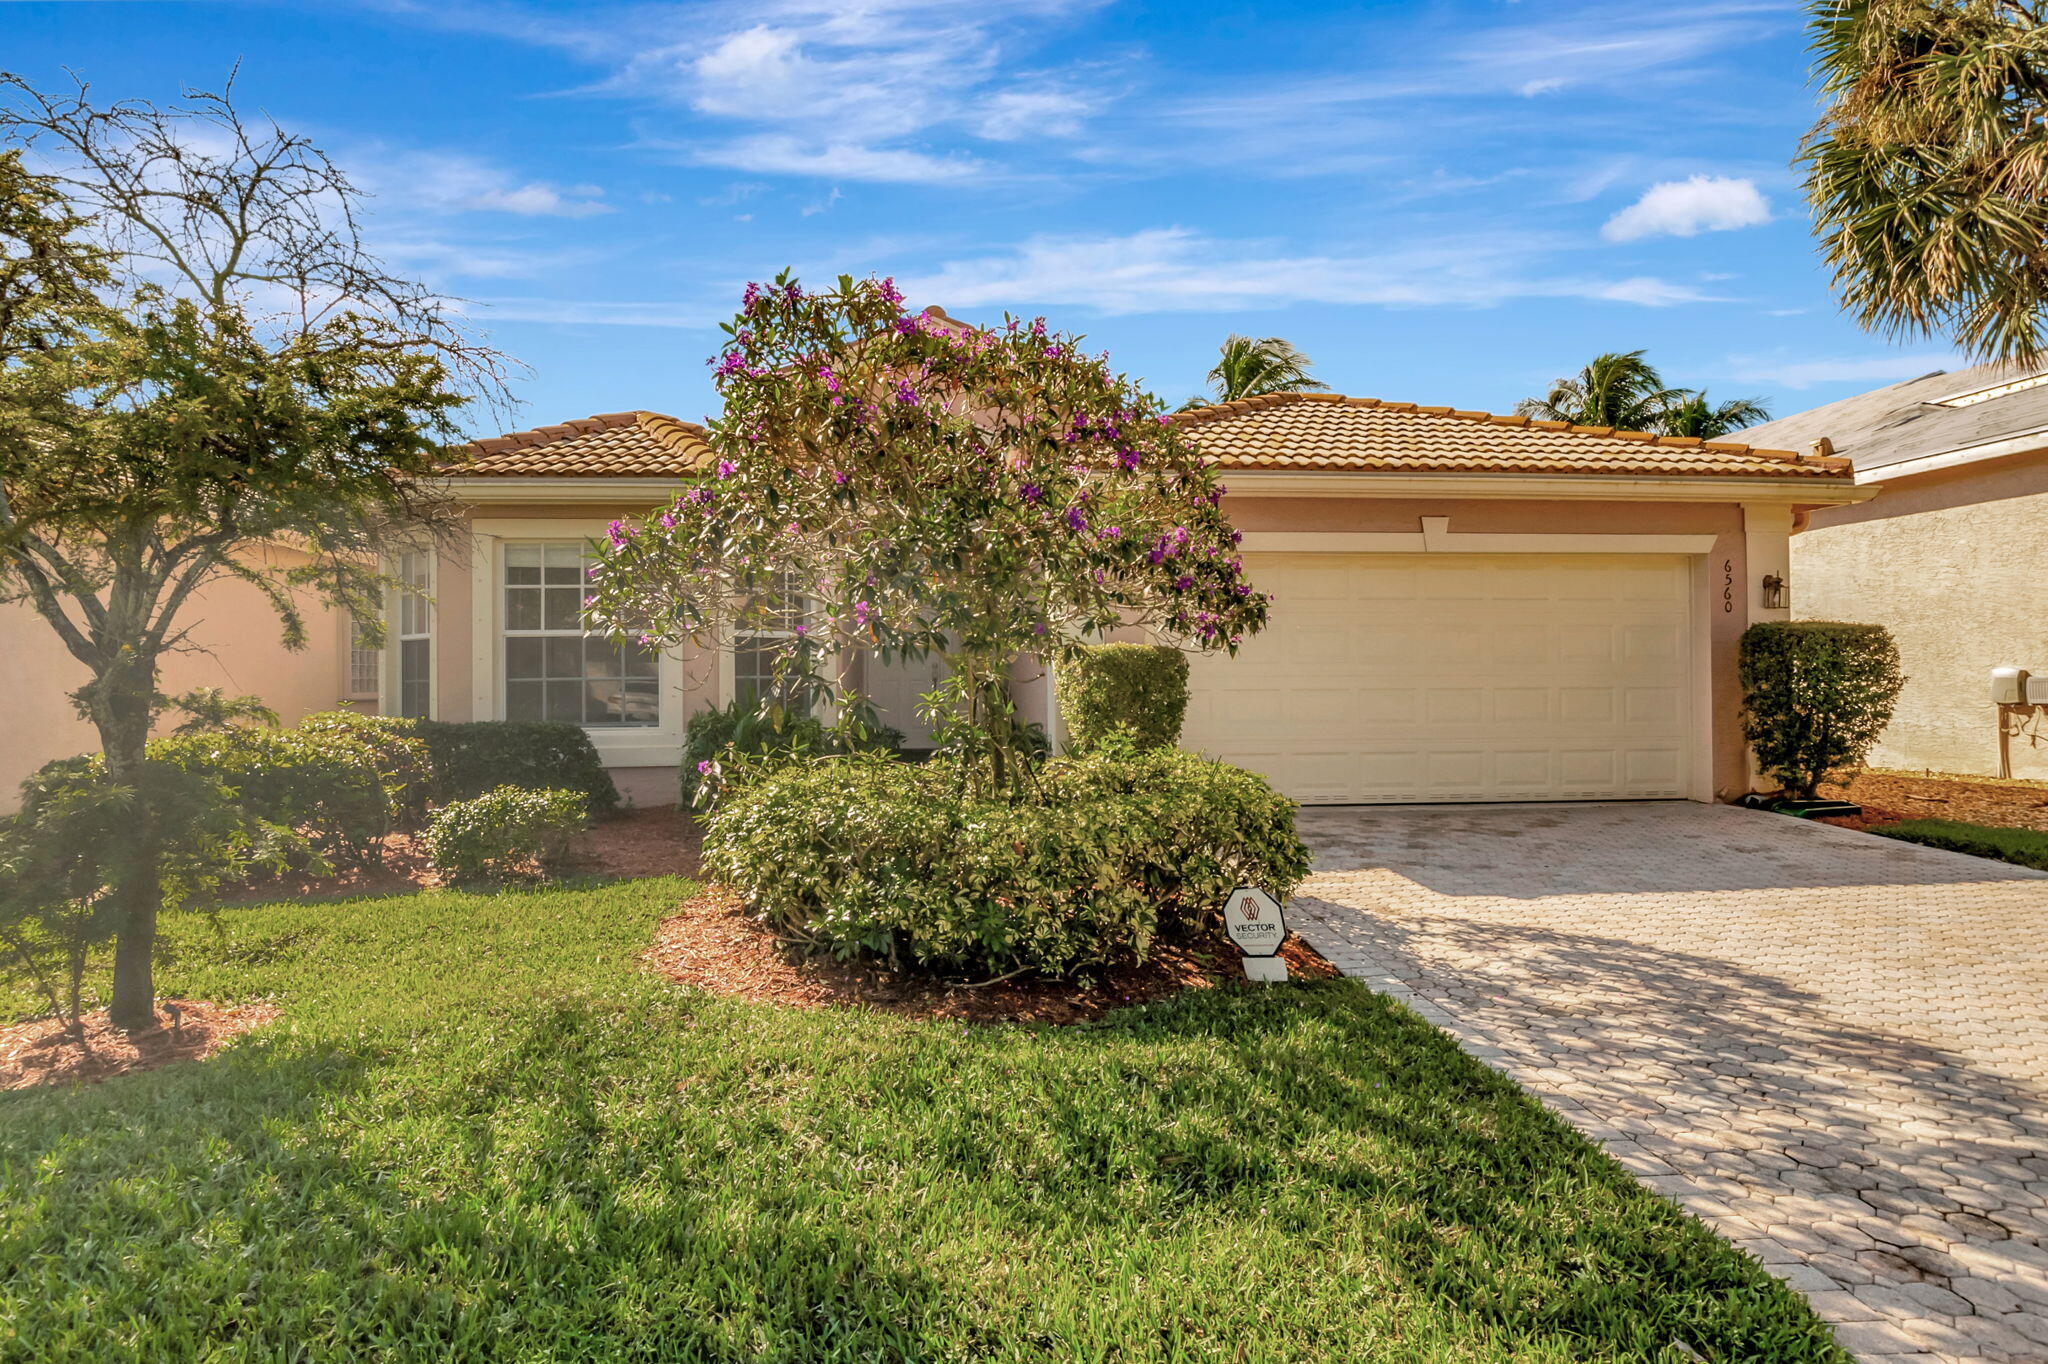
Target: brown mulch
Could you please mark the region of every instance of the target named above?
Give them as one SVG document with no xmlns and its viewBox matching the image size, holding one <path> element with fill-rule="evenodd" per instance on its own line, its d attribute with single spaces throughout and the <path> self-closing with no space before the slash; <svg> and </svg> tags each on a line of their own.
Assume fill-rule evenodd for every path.
<svg viewBox="0 0 2048 1364">
<path fill-rule="evenodd" d="M 873 964 L 844 962 L 798 950 L 751 916 L 733 894 L 715 888 L 688 900 L 658 926 L 655 943 L 644 956 L 656 970 L 682 983 L 743 1000 L 806 1007 L 864 1007 L 916 1018 L 979 1022 L 1080 1023 L 1128 1005 L 1161 999 L 1188 989 L 1210 988 L 1244 979 L 1237 951 L 1220 932 L 1197 942 L 1161 943 L 1150 962 L 1111 970 L 1092 986 L 1029 975 L 975 986 L 891 973 Z M 1293 977 L 1335 977 L 1337 969 L 1292 935 L 1281 950 Z"/>
<path fill-rule="evenodd" d="M 0 1090 L 16 1090 L 51 1084 L 100 1081 L 117 1075 L 208 1056 L 229 1039 L 273 1020 L 280 1010 L 273 1004 L 261 1003 L 233 1006 L 181 999 L 158 999 L 158 1026 L 131 1033 L 112 1027 L 102 1009 L 85 1015 L 83 1046 L 57 1017 L 46 1016 L 0 1029 Z"/>
<path fill-rule="evenodd" d="M 2048 783 L 1945 774 L 1868 771 L 1846 783 L 1823 785 L 1821 795 L 1854 801 L 1866 807 L 1861 820 L 1829 821 L 1860 829 L 1917 818 L 1942 818 L 1995 827 L 2026 828 L 2048 833 Z"/>
</svg>

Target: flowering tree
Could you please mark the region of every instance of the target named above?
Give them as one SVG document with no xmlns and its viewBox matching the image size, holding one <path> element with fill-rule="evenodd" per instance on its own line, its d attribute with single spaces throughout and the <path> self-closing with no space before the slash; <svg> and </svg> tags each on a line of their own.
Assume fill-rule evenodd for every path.
<svg viewBox="0 0 2048 1364">
<path fill-rule="evenodd" d="M 944 691 L 946 732 L 973 787 L 1013 791 L 1029 778 L 1027 748 L 1003 681 L 1018 654 L 1054 658 L 1120 626 L 1139 625 L 1192 648 L 1232 650 L 1266 620 L 1266 599 L 1244 580 L 1234 532 L 1219 505 L 1224 490 L 1158 401 L 1040 320 L 983 331 L 931 313 L 911 314 L 891 282 L 841 277 L 832 291 L 808 293 L 785 272 L 772 286 L 749 285 L 714 371 L 725 411 L 710 427 L 717 468 L 664 509 L 634 524 L 615 523 L 592 581 L 591 614 L 608 628 L 656 644 L 727 645 L 733 630 L 784 616 L 781 676 L 860 707 L 827 662 L 856 649 L 889 661 L 940 654 L 952 675 Z M 799 619 L 786 619 L 795 594 L 806 601 Z"/>
</svg>

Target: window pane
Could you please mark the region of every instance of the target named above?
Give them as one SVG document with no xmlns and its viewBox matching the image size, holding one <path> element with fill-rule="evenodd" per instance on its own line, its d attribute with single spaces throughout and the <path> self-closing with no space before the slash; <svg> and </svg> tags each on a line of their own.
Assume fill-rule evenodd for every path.
<svg viewBox="0 0 2048 1364">
<path fill-rule="evenodd" d="M 624 718 L 620 708 L 621 684 L 612 678 L 587 681 L 585 690 L 587 723 L 598 724 L 621 724 Z"/>
<path fill-rule="evenodd" d="M 585 636 L 583 642 L 582 675 L 593 678 L 618 678 L 624 675 L 620 647 L 606 636 Z"/>
<path fill-rule="evenodd" d="M 581 723 L 583 719 L 583 685 L 578 681 L 550 681 L 545 684 L 546 690 L 546 720 Z"/>
<path fill-rule="evenodd" d="M 512 545 L 505 548 L 505 580 L 507 584 L 538 584 L 541 580 L 542 547 L 537 545 Z"/>
<path fill-rule="evenodd" d="M 505 628 L 512 630 L 528 630 L 541 628 L 541 592 L 537 589 L 523 589 L 507 588 L 506 593 L 506 617 Z"/>
<path fill-rule="evenodd" d="M 552 543 L 544 546 L 545 580 L 551 584 L 579 585 L 583 582 L 584 546 L 579 543 Z"/>
<path fill-rule="evenodd" d="M 406 717 L 420 717 L 426 715 L 430 693 L 430 641 L 422 639 L 402 642 L 400 646 L 400 714 Z"/>
<path fill-rule="evenodd" d="M 537 681 L 507 682 L 506 691 L 506 719 L 511 720 L 537 721 L 544 718 L 544 684 Z"/>
<path fill-rule="evenodd" d="M 579 637 L 555 637 L 546 639 L 546 676 L 552 679 L 573 679 L 582 675 L 581 657 L 582 641 Z"/>
<path fill-rule="evenodd" d="M 506 674 L 508 679 L 535 679 L 543 676 L 543 648 L 547 641 L 537 638 L 517 638 L 505 640 Z"/>
<path fill-rule="evenodd" d="M 628 680 L 624 685 L 623 709 L 626 724 L 651 725 L 658 724 L 658 696 L 656 683 L 651 680 Z"/>
<path fill-rule="evenodd" d="M 582 629 L 581 609 L 582 589 L 550 587 L 545 589 L 546 603 L 543 628 L 550 630 L 578 631 Z"/>
<path fill-rule="evenodd" d="M 623 650 L 624 672 L 625 677 L 652 679 L 657 676 L 657 660 L 651 649 L 637 643 L 625 645 Z"/>
</svg>

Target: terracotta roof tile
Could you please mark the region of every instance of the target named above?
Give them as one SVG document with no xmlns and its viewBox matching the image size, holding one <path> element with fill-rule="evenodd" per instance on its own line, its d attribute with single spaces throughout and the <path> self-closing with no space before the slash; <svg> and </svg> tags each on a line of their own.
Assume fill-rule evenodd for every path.
<svg viewBox="0 0 2048 1364">
<path fill-rule="evenodd" d="M 445 472 L 458 477 L 516 478 L 531 477 L 646 478 L 679 477 L 709 468 L 714 457 L 703 427 L 649 411 L 629 411 L 592 416 L 530 430 L 481 439 L 453 450 Z"/>
<path fill-rule="evenodd" d="M 1192 410 L 1177 416 L 1201 451 L 1226 469 L 1532 473 L 1539 474 L 1821 478 L 1848 479 L 1852 471 L 1846 459 L 1810 457 L 1733 442 L 1661 435 L 1486 413 L 1316 393 L 1268 395 Z"/>
</svg>

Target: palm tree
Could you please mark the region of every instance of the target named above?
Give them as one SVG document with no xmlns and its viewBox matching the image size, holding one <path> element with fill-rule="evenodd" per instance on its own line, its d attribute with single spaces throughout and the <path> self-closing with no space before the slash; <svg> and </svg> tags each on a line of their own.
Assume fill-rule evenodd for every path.
<svg viewBox="0 0 2048 1364">
<path fill-rule="evenodd" d="M 1541 419 L 1631 430 L 1657 430 L 1665 410 L 1682 399 L 1683 390 L 1666 387 L 1658 371 L 1644 359 L 1644 350 L 1599 355 L 1576 375 L 1556 379 L 1545 397 L 1525 399 L 1516 406 L 1517 414 Z"/>
<path fill-rule="evenodd" d="M 1655 429 L 1662 434 L 1714 440 L 1753 425 L 1769 420 L 1770 414 L 1764 403 L 1757 399 L 1734 399 L 1715 405 L 1709 403 L 1705 390 L 1692 391 L 1680 390 L 1683 399 L 1667 407 Z"/>
<path fill-rule="evenodd" d="M 1184 406 L 1195 407 L 1267 394 L 1327 391 L 1329 386 L 1310 376 L 1311 360 L 1291 343 L 1280 337 L 1256 339 L 1231 333 L 1222 345 L 1218 362 L 1206 376 L 1215 396 L 1197 396 Z"/>
<path fill-rule="evenodd" d="M 1866 327 L 1887 334 L 1946 335 L 1980 358 L 2036 364 L 2048 357 L 2048 255 L 2048 138 L 2048 18 L 2038 0 L 1833 0 L 1816 6 L 1810 30 L 1823 94 L 1832 101 L 1801 146 L 1807 195 L 1842 304 Z"/>
</svg>

